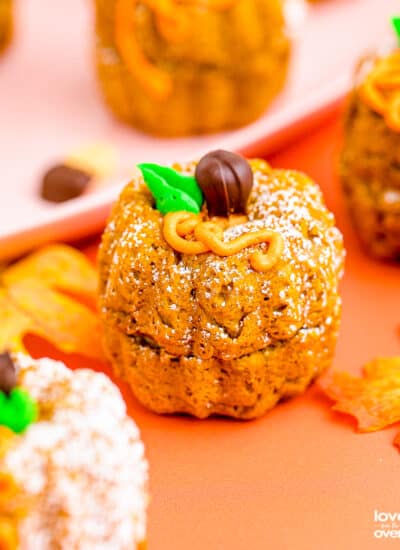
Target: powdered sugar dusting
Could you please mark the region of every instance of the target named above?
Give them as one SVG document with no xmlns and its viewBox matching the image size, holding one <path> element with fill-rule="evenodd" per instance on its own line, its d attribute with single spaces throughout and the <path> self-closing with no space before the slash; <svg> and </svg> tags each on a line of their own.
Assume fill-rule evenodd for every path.
<svg viewBox="0 0 400 550">
<path fill-rule="evenodd" d="M 224 230 L 224 240 L 229 241 L 240 235 L 266 228 L 281 234 L 285 249 L 272 269 L 264 273 L 253 271 L 248 257 L 255 249 L 268 250 L 266 243 L 244 249 L 229 258 L 210 253 L 196 256 L 174 254 L 162 236 L 162 215 L 151 207 L 151 198 L 139 179 L 127 186 L 116 208 L 115 213 L 103 239 L 103 263 L 107 272 L 102 272 L 105 288 L 101 295 L 102 314 L 114 318 L 118 328 L 133 336 L 146 337 L 145 343 L 163 349 L 174 355 L 210 357 L 226 360 L 239 357 L 291 338 L 301 330 L 323 325 L 333 309 L 339 310 L 338 282 L 343 272 L 344 251 L 341 233 L 335 226 L 334 216 L 327 210 L 319 187 L 302 173 L 284 170 L 273 170 L 263 161 L 250 161 L 254 174 L 254 184 L 247 206 L 248 221 Z M 194 163 L 173 166 L 185 173 L 194 173 Z M 113 259 L 117 254 L 118 262 L 106 260 L 106 255 Z"/>
<path fill-rule="evenodd" d="M 11 473 L 20 487 L 34 499 L 34 507 L 19 525 L 20 550 L 133 550 L 145 537 L 145 525 L 147 466 L 138 428 L 126 414 L 125 404 L 118 390 L 105 375 L 88 370 L 69 371 L 62 363 L 47 359 L 35 360 L 21 354 L 15 358 L 20 368 L 19 383 L 29 391 L 39 404 L 40 420 L 30 426 L 6 455 L 3 467 Z"/>
</svg>

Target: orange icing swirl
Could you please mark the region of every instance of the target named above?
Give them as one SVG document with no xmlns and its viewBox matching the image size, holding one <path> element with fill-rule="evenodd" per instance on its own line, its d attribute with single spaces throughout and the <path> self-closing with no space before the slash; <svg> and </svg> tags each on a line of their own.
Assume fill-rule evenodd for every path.
<svg viewBox="0 0 400 550">
<path fill-rule="evenodd" d="M 363 101 L 373 110 L 383 117 L 388 127 L 396 132 L 400 132 L 400 50 L 397 50 L 386 58 L 378 60 L 373 69 L 361 86 L 360 91 Z"/>
<path fill-rule="evenodd" d="M 115 11 L 115 39 L 118 50 L 129 71 L 135 76 L 143 87 L 151 94 L 153 98 L 161 101 L 167 98 L 173 90 L 173 83 L 170 75 L 153 64 L 145 55 L 136 39 L 135 26 L 135 10 L 138 4 L 138 0 L 117 0 Z M 185 10 L 179 8 L 183 5 L 193 5 L 204 9 L 225 10 L 230 8 L 237 0 L 141 0 L 141 4 L 146 4 L 154 13 L 157 28 L 163 38 L 169 42 L 178 42 L 184 40 L 189 34 L 191 22 Z"/>
<path fill-rule="evenodd" d="M 250 257 L 250 263 L 254 270 L 263 272 L 272 268 L 283 254 L 284 242 L 282 236 L 277 232 L 266 229 L 262 229 L 252 232 L 243 234 L 229 241 L 223 239 L 224 226 L 228 225 L 225 220 L 202 221 L 201 215 L 197 215 L 187 212 L 173 212 L 166 215 L 164 219 L 163 232 L 166 241 L 176 251 L 187 254 L 199 254 L 211 251 L 219 256 L 226 257 L 234 255 L 246 248 L 259 244 L 269 243 L 268 251 L 264 252 L 259 250 L 254 252 Z M 194 236 L 193 240 L 185 239 L 189 236 Z M 244 220 L 239 216 L 239 223 Z"/>
<path fill-rule="evenodd" d="M 200 254 L 210 250 L 207 246 L 199 241 L 186 240 L 183 236 L 190 234 L 201 221 L 200 217 L 191 213 L 181 211 L 183 212 L 172 212 L 167 214 L 164 219 L 163 231 L 164 237 L 168 244 L 175 250 L 181 253 L 190 254 Z M 181 225 L 179 232 L 178 229 L 178 225 Z"/>
</svg>

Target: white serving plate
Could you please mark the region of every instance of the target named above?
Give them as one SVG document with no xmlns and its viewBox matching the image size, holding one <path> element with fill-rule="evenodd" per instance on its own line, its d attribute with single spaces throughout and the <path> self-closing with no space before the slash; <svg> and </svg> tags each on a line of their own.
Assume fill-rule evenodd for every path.
<svg viewBox="0 0 400 550">
<path fill-rule="evenodd" d="M 0 60 L 0 259 L 17 255 L 47 241 L 77 238 L 99 230 L 122 184 L 111 184 L 78 199 L 59 205 L 47 204 L 38 197 L 37 188 L 42 173 L 49 166 L 83 143 L 98 141 L 113 142 L 118 148 L 121 165 L 127 173 L 139 161 L 167 162 L 195 158 L 207 151 L 219 147 L 253 154 L 270 152 L 320 120 L 334 109 L 351 85 L 354 66 L 358 58 L 370 49 L 374 49 L 391 40 L 389 17 L 399 9 L 399 0 L 322 0 L 318 5 L 310 6 L 304 15 L 302 0 L 287 0 L 290 8 L 300 9 L 289 79 L 285 90 L 265 115 L 256 122 L 237 131 L 202 137 L 166 140 L 146 136 L 114 121 L 103 105 L 96 84 L 93 60 L 93 15 L 90 2 L 82 0 L 20 0 L 17 4 L 17 28 L 15 40 L 10 50 Z"/>
</svg>

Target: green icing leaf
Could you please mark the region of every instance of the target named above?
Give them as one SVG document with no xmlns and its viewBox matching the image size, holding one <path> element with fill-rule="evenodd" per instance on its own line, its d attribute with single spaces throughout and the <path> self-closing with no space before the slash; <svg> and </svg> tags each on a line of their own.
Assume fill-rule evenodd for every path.
<svg viewBox="0 0 400 550">
<path fill-rule="evenodd" d="M 192 198 L 197 204 L 200 210 L 203 202 L 203 194 L 194 176 L 190 176 L 184 175 L 169 167 L 148 163 L 143 163 L 139 166 L 142 170 L 144 168 L 156 174 L 165 180 L 168 185 L 174 188 L 179 189 Z"/>
<path fill-rule="evenodd" d="M 397 17 L 392 17 L 392 24 L 396 33 L 399 45 L 400 45 L 400 17 L 399 17 L 395 16 Z"/>
<path fill-rule="evenodd" d="M 12 389 L 9 395 L 6 394 L 0 390 L 0 424 L 7 427 L 16 433 L 21 433 L 32 423 L 37 419 L 38 413 L 36 403 L 24 389 L 16 387 L 17 388 Z"/>
<path fill-rule="evenodd" d="M 143 175 L 145 182 L 155 199 L 157 209 L 164 214 L 177 211 L 187 211 L 195 213 L 199 213 L 203 200 L 202 192 L 194 177 L 183 175 L 169 167 L 160 166 L 155 164 L 144 163 L 138 165 Z"/>
</svg>

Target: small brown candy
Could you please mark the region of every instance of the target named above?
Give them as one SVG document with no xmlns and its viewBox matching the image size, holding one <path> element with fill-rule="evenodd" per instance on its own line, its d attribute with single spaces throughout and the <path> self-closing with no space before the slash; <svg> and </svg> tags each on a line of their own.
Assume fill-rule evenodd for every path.
<svg viewBox="0 0 400 550">
<path fill-rule="evenodd" d="M 61 164 L 53 167 L 44 175 L 41 190 L 41 197 L 47 201 L 59 203 L 78 197 L 84 192 L 92 178 L 92 175 L 82 170 Z"/>
<path fill-rule="evenodd" d="M 253 185 L 253 173 L 248 161 L 238 154 L 222 150 L 217 150 L 207 154 L 202 158 L 197 166 L 195 174 L 196 179 L 204 194 L 208 209 L 208 213 L 212 216 L 228 216 L 232 214 L 246 214 L 246 209 L 247 201 Z"/>
<path fill-rule="evenodd" d="M 0 390 L 7 394 L 17 385 L 16 369 L 12 358 L 8 352 L 0 353 Z"/>
</svg>

